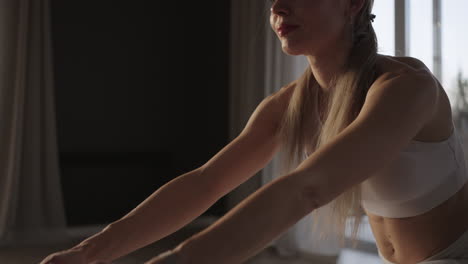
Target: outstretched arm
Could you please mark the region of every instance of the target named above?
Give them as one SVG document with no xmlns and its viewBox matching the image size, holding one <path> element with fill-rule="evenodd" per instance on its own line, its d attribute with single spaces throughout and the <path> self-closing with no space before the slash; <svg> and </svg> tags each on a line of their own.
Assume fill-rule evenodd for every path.
<svg viewBox="0 0 468 264">
<path fill-rule="evenodd" d="M 265 185 L 244 200 L 216 222 L 204 230 L 188 239 L 180 245 L 183 262 L 179 263 L 202 264 L 220 263 L 227 264 L 238 264 L 242 263 L 262 250 L 273 240 L 313 210 L 313 206 L 304 199 L 301 183 L 297 181 L 298 177 L 290 176 L 279 178 Z"/>
<path fill-rule="evenodd" d="M 157 190 L 144 201 L 122 218 L 112 223 L 100 232 L 88 238 L 73 248 L 84 250 L 88 263 L 95 261 L 111 261 L 161 239 L 180 229 L 200 215 L 216 202 L 219 198 L 217 194 L 214 194 L 210 186 L 209 181 L 205 181 L 200 169 L 195 169 L 176 178 L 170 181 Z"/>
<path fill-rule="evenodd" d="M 200 168 L 176 178 L 159 189 L 131 212 L 98 234 L 84 241 L 76 247 L 84 247 L 90 260 L 112 260 L 158 240 L 176 231 L 193 220 L 205 211 L 220 198 L 259 171 L 272 159 L 279 146 L 275 128 L 286 102 L 281 96 L 286 90 L 281 91 L 264 99 L 255 110 L 241 134 L 220 151 L 216 155 Z"/>
<path fill-rule="evenodd" d="M 410 141 L 433 116 L 434 109 L 426 106 L 433 106 L 437 100 L 437 90 L 433 79 L 419 72 L 400 76 L 389 75 L 387 80 L 378 83 L 370 89 L 365 103 L 358 117 L 333 139 L 300 164 L 294 171 L 264 186 L 251 195 L 213 225 L 182 243 L 181 252 L 183 259 L 188 261 L 180 264 L 209 264 L 213 263 L 240 264 L 263 249 L 268 243 L 315 209 L 325 205 L 350 187 L 363 181 L 394 160 Z"/>
</svg>

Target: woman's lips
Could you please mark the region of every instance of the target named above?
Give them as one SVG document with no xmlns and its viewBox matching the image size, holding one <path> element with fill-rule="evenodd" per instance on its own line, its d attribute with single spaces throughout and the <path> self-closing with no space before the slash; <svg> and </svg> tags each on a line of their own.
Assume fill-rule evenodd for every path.
<svg viewBox="0 0 468 264">
<path fill-rule="evenodd" d="M 290 25 L 284 25 L 278 28 L 278 34 L 283 37 L 284 36 L 288 34 L 298 28 L 300 26 Z"/>
</svg>

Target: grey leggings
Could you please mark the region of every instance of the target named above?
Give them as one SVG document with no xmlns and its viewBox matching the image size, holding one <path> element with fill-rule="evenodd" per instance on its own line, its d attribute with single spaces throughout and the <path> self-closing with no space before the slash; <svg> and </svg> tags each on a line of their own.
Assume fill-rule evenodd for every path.
<svg viewBox="0 0 468 264">
<path fill-rule="evenodd" d="M 440 252 L 416 264 L 468 264 L 468 230 L 466 230 L 458 239 L 446 248 Z M 384 264 L 397 264 L 387 260 L 381 255 L 379 250 L 378 253 Z"/>
</svg>

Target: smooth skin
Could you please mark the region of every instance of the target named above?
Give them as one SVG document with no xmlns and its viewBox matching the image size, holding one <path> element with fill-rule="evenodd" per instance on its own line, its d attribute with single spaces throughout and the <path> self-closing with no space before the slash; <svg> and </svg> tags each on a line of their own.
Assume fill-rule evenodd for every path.
<svg viewBox="0 0 468 264">
<path fill-rule="evenodd" d="M 443 89 L 424 64 L 418 60 L 408 57 L 402 58 L 380 55 L 378 63 L 380 75 L 370 88 L 361 112 L 357 118 L 333 140 L 303 161 L 293 173 L 282 177 L 304 185 L 304 193 L 308 198 L 309 208 L 316 208 L 327 203 L 352 186 L 363 181 L 394 160 L 407 145 L 413 140 L 428 142 L 440 141 L 449 137 L 452 131 L 451 113 L 448 100 Z M 312 71 L 324 93 L 330 88 L 326 86 L 331 75 L 344 60 L 345 50 L 350 47 L 346 43 L 346 38 L 348 21 L 346 17 L 355 15 L 364 1 L 338 0 L 334 1 L 326 0 L 277 0 L 272 3 L 271 25 L 274 30 L 282 23 L 298 24 L 302 26 L 285 37 L 278 36 L 282 44 L 283 51 L 292 55 L 305 55 L 309 61 Z M 401 219 L 385 218 L 368 214 L 378 246 L 384 257 L 397 263 L 415 263 L 432 255 L 436 250 L 447 246 L 466 229 L 467 221 L 446 212 L 460 212 L 467 208 L 466 199 L 461 199 L 466 192 L 462 191 L 437 208 L 448 207 L 452 210 L 434 210 L 424 215 Z M 207 253 L 223 236 L 214 234 L 228 233 L 229 230 L 244 231 L 241 220 L 246 216 L 252 206 L 246 204 L 238 208 L 228 217 L 217 223 L 215 228 L 198 236 L 198 241 L 192 243 L 190 255 L 194 257 L 201 252 Z M 286 102 L 295 85 L 289 85 L 275 97 L 277 102 Z M 265 232 L 259 225 L 257 233 L 267 234 L 284 232 L 283 226 L 278 225 Z M 452 232 L 439 232 L 440 236 L 434 237 L 434 231 L 442 224 L 454 227 Z M 261 238 L 244 237 L 244 244 L 257 246 Z M 265 221 L 281 217 L 277 215 L 256 215 L 251 211 L 250 217 L 264 217 Z M 285 184 L 277 187 L 277 193 L 292 187 Z M 249 252 L 235 251 L 240 256 Z M 227 179 L 220 177 L 218 183 L 222 183 Z M 441 220 L 433 223 L 432 216 Z M 273 113 L 284 113 L 284 108 Z M 257 200 L 252 199 L 251 204 L 257 204 Z M 230 260 L 227 252 L 223 256 Z M 260 120 L 270 120 L 264 117 Z M 218 173 L 223 171 L 221 166 Z"/>
<path fill-rule="evenodd" d="M 412 217 L 402 218 L 388 218 L 379 216 L 366 212 L 379 249 L 384 257 L 391 262 L 405 264 L 416 263 L 428 258 L 446 248 L 462 235 L 468 228 L 468 184 L 465 184 L 461 189 L 446 201 L 424 214 Z M 439 82 L 435 80 L 438 92 L 434 114 L 418 132 L 413 140 L 424 142 L 438 142 L 446 140 L 453 133 L 452 116 L 450 102 L 445 91 Z M 399 57 L 383 56 L 380 65 L 384 72 L 395 71 L 400 71 L 405 68 L 409 68 L 425 72 L 429 75 L 431 71 L 420 61 L 410 57 Z M 426 109 L 431 107 L 427 104 Z M 395 104 L 395 108 L 400 106 Z"/>
<path fill-rule="evenodd" d="M 312 154 L 291 173 L 259 189 L 211 226 L 180 245 L 181 263 L 240 263 L 255 254 L 274 238 L 316 208 L 333 199 L 348 188 L 364 180 L 393 160 L 411 140 L 432 142 L 446 139 L 452 132 L 450 105 L 444 90 L 420 61 L 407 57 L 379 56 L 378 65 L 381 75 L 370 88 L 365 103 L 359 116 L 333 140 Z M 362 0 L 277 0 L 272 2 L 271 22 L 273 30 L 282 22 L 301 25 L 299 29 L 284 37 L 279 37 L 284 51 L 289 54 L 306 56 L 322 90 L 326 94 L 329 77 L 343 61 L 346 48 L 348 17 L 356 14 L 362 6 Z M 281 145 L 277 132 L 278 125 L 295 88 L 295 81 L 262 101 L 250 118 L 242 133 L 200 168 L 203 173 L 192 177 L 200 177 L 213 183 L 211 190 L 220 198 L 250 178 L 270 161 Z M 397 219 L 385 218 L 368 214 L 373 232 L 383 256 L 396 263 L 415 263 L 430 256 L 451 243 L 465 230 L 468 222 L 467 204 L 466 185 L 461 192 L 426 214 L 410 218 Z M 149 263 L 162 264 L 155 258 Z M 441 225 L 447 228 L 437 233 Z M 361 161 L 371 159 L 372 163 Z"/>
<path fill-rule="evenodd" d="M 396 157 L 411 140 L 426 142 L 436 142 L 444 140 L 452 134 L 452 124 L 450 104 L 443 88 L 421 61 L 410 57 L 396 57 L 379 55 L 378 66 L 381 75 L 371 87 L 359 117 L 332 142 L 325 148 L 320 149 L 303 162 L 293 174 L 285 176 L 300 179 L 310 194 L 311 208 L 319 206 L 332 199 L 354 184 L 361 182 Z M 284 52 L 291 55 L 305 55 L 323 93 L 328 93 L 327 84 L 332 74 L 344 60 L 344 56 L 349 48 L 347 30 L 348 16 L 356 14 L 362 6 L 363 1 L 339 0 L 277 0 L 272 2 L 270 22 L 274 32 L 281 23 L 299 24 L 301 27 L 283 38 L 278 34 Z M 406 218 L 387 218 L 367 213 L 378 247 L 385 258 L 393 262 L 404 264 L 416 263 L 429 257 L 454 242 L 468 227 L 468 184 L 459 192 L 439 206 L 422 215 Z M 293 82 L 262 102 L 252 116 L 242 136 L 234 141 L 232 145 L 224 149 L 205 165 L 208 174 L 216 175 L 219 191 L 224 194 L 230 191 L 267 164 L 280 144 L 274 134 L 264 128 L 276 127 L 295 87 Z M 229 164 L 237 164 L 236 172 L 228 177 L 220 177 Z M 257 160 L 255 164 L 249 163 L 244 166 L 242 162 L 248 160 L 235 156 L 242 153 L 252 153 L 249 160 Z M 214 242 L 207 239 L 203 242 L 208 249 L 214 246 Z M 373 166 L 361 162 L 371 160 Z M 223 224 L 218 222 L 218 229 L 222 229 Z M 199 241 L 198 249 L 204 248 Z M 275 125 L 268 125 L 272 119 Z M 363 166 L 351 166 L 358 163 Z M 347 168 L 344 172 L 339 168 Z M 240 214 L 242 208 L 238 208 Z"/>
<path fill-rule="evenodd" d="M 361 7 L 363 1 L 320 0 L 316 1 L 304 0 L 277 0 L 272 2 L 272 11 L 270 20 L 273 30 L 280 22 L 298 24 L 302 27 L 283 38 L 278 34 L 284 52 L 291 55 L 305 55 L 324 95 L 328 92 L 327 83 L 331 74 L 343 60 L 344 52 L 349 48 L 346 29 L 343 25 L 347 23 L 348 14 L 356 14 Z M 403 218 L 387 218 L 367 213 L 378 247 L 385 258 L 395 263 L 415 263 L 430 257 L 453 243 L 468 227 L 468 183 L 462 189 L 445 202 L 425 214 L 413 217 Z M 438 142 L 446 139 L 452 134 L 452 115 L 449 100 L 443 88 L 438 81 L 433 79 L 438 92 L 431 91 L 432 99 L 420 106 L 429 109 L 434 104 L 434 113 L 425 115 L 427 120 L 423 123 L 419 122 L 418 128 L 407 125 L 408 131 L 418 132 L 412 139 L 424 142 Z M 410 57 L 379 56 L 379 66 L 381 73 L 396 72 L 412 72 L 419 71 L 423 75 L 432 76 L 429 70 L 421 61 Z M 433 86 L 430 82 L 413 83 L 420 88 L 410 87 L 415 90 L 430 90 Z M 379 94 L 385 96 L 385 89 L 374 84 L 372 88 L 377 91 L 374 96 L 375 102 L 381 102 L 375 96 Z M 425 119 L 421 112 L 419 116 L 414 116 L 414 124 Z M 400 102 L 387 106 L 394 109 L 402 107 Z M 393 141 L 397 145 L 402 142 L 394 137 Z M 404 127 L 403 120 L 398 120 L 398 125 Z M 388 134 L 387 142 L 392 142 L 392 136 Z M 401 88 L 401 96 L 405 96 L 406 91 Z M 382 106 L 385 99 L 382 98 Z"/>
</svg>

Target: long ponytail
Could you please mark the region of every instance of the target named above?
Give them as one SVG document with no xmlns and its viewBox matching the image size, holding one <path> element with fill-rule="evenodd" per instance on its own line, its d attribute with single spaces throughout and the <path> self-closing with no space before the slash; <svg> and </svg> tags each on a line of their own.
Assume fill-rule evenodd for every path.
<svg viewBox="0 0 468 264">
<path fill-rule="evenodd" d="M 355 18 L 352 29 L 352 47 L 342 71 L 338 72 L 332 79 L 330 93 L 323 109 L 316 109 L 319 89 L 309 66 L 298 80 L 280 127 L 280 135 L 282 139 L 282 165 L 280 170 L 283 175 L 293 170 L 300 162 L 306 158 L 305 152 L 313 152 L 334 138 L 356 118 L 362 108 L 367 91 L 376 78 L 375 68 L 377 56 L 377 38 L 371 22 L 373 0 L 367 0 L 363 7 Z M 363 212 L 361 206 L 361 197 L 360 184 L 357 184 L 337 197 L 327 205 L 331 205 L 331 214 L 319 207 L 312 212 L 314 221 L 311 235 L 317 235 L 317 227 L 321 224 L 320 237 L 333 232 L 336 227 L 343 247 L 345 239 L 346 224 L 349 217 L 354 217 L 354 222 L 352 234 L 353 245 L 356 246 L 356 237 L 361 223 Z M 322 110 L 326 113 L 323 124 L 319 121 L 318 110 Z M 313 146 L 308 151 L 305 146 Z"/>
</svg>

